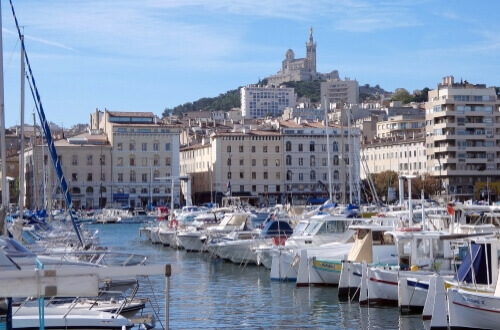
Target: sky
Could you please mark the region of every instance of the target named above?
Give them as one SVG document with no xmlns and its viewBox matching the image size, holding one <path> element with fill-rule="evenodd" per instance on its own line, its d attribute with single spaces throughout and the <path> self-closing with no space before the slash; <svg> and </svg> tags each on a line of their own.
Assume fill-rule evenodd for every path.
<svg viewBox="0 0 500 330">
<path fill-rule="evenodd" d="M 500 7 L 499 1 L 476 2 L 463 0 L 448 1 L 440 0 L 275 0 L 269 1 L 229 0 L 12 0 L 19 24 L 25 37 L 25 46 L 47 120 L 65 128 L 81 123 L 88 124 L 91 113 L 97 109 L 115 111 L 150 112 L 160 116 L 165 109 L 206 97 L 213 97 L 258 81 L 279 71 L 287 49 L 293 49 L 296 58 L 303 58 L 311 26 L 317 47 L 317 71 L 324 74 L 337 69 L 340 77 L 354 79 L 361 85 L 378 85 L 388 91 L 404 88 L 411 92 L 426 87 L 434 90 L 445 76 L 453 75 L 456 81 L 465 79 L 472 83 L 500 87 L 500 21 L 497 17 Z M 9 1 L 1 0 L 6 128 L 20 124 L 20 45 Z M 36 108 L 27 83 L 25 93 L 25 122 L 32 125 Z"/>
</svg>

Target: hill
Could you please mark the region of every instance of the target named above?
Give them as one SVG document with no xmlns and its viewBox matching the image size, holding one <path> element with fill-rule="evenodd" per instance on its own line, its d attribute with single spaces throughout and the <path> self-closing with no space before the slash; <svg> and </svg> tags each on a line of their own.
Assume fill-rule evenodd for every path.
<svg viewBox="0 0 500 330">
<path fill-rule="evenodd" d="M 170 115 L 182 116 L 183 113 L 195 111 L 227 111 L 233 108 L 241 108 L 240 87 L 238 89 L 227 91 L 227 92 L 216 97 L 205 97 L 193 102 L 189 102 L 172 108 L 165 108 L 162 114 L 163 117 L 167 117 Z M 294 88 L 299 98 L 304 97 L 309 98 L 313 104 L 321 101 L 320 92 L 320 81 L 300 81 L 298 82 L 287 82 L 282 84 L 283 86 Z M 379 99 L 381 95 L 388 94 L 388 92 L 383 89 L 378 85 L 372 87 L 368 84 L 360 86 L 360 102 L 369 99 Z M 265 79 L 257 83 L 263 85 L 268 84 Z"/>
</svg>

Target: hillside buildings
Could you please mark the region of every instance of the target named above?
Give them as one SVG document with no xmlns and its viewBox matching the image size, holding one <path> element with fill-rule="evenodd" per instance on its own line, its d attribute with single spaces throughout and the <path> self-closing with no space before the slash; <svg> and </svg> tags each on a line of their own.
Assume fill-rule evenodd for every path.
<svg viewBox="0 0 500 330">
<path fill-rule="evenodd" d="M 181 176 L 190 176 L 193 203 L 219 202 L 224 195 L 243 196 L 253 205 L 268 206 L 280 203 L 305 204 L 309 199 L 330 197 L 339 202 L 361 200 L 360 181 L 370 174 L 391 170 L 401 175 L 429 176 L 440 179 L 437 190 L 443 200 L 479 200 L 499 201 L 500 183 L 500 104 L 495 89 L 465 81 L 456 83 L 452 77 L 445 77 L 435 90 L 429 91 L 429 99 L 424 106 L 405 107 L 396 103 L 386 108 L 367 109 L 352 104 L 343 108 L 349 115 L 342 117 L 337 109 L 328 113 L 330 124 L 325 126 L 323 109 L 310 108 L 305 101 L 304 108 L 287 107 L 281 118 L 249 118 L 235 109 L 232 114 L 208 113 L 199 118 L 195 115 L 175 120 L 171 118 L 160 121 L 150 112 L 140 113 L 97 111 L 91 115 L 90 128 L 87 132 L 55 140 L 56 147 L 76 208 L 95 208 L 113 205 L 139 206 L 181 204 L 188 193 L 187 182 L 178 182 Z M 46 148 L 39 141 L 25 151 L 26 205 L 33 208 L 48 204 L 64 207 L 64 200 L 57 186 Z M 288 89 L 263 87 L 252 91 L 249 86 L 247 97 L 253 92 L 270 97 Z"/>
</svg>

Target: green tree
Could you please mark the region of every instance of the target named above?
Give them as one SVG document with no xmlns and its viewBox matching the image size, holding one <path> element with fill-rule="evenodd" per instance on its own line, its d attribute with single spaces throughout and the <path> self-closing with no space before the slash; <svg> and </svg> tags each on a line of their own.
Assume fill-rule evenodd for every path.
<svg viewBox="0 0 500 330">
<path fill-rule="evenodd" d="M 412 101 L 412 97 L 408 91 L 406 89 L 402 88 L 397 88 L 391 100 L 394 101 L 400 101 L 404 104 L 407 104 L 411 102 Z"/>
</svg>

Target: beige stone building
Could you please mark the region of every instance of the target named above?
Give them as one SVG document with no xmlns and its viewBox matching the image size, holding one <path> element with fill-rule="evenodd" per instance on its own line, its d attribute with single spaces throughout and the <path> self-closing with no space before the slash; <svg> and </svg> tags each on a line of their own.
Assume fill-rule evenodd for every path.
<svg viewBox="0 0 500 330">
<path fill-rule="evenodd" d="M 257 127 L 240 127 L 231 131 L 214 132 L 201 143 L 181 148 L 181 174 L 189 174 L 193 179 L 193 199 L 195 203 L 213 201 L 218 203 L 223 195 L 244 196 L 254 205 L 266 206 L 284 203 L 306 204 L 311 198 L 329 198 L 330 172 L 331 176 L 332 197 L 341 202 L 342 193 L 347 197 L 347 201 L 359 199 L 359 130 L 355 129 L 350 130 L 334 125 L 328 128 L 331 156 L 329 164 L 325 127 L 324 123 L 316 121 L 310 122 L 297 120 L 270 120 Z"/>
<path fill-rule="evenodd" d="M 97 110 L 90 117 L 90 130 L 72 137 L 58 139 L 53 142 L 71 195 L 74 208 L 98 208 L 116 206 L 145 207 L 151 205 L 170 205 L 172 197 L 177 204 L 181 203 L 179 176 L 179 126 L 159 123 L 153 113 L 141 113 L 102 111 Z M 54 208 L 64 208 L 66 203 L 53 170 L 53 165 L 47 147 L 38 142 L 35 147 L 25 151 L 26 177 L 26 206 L 32 208 L 50 205 Z M 174 191 L 172 191 L 172 177 L 174 181 Z"/>
</svg>

